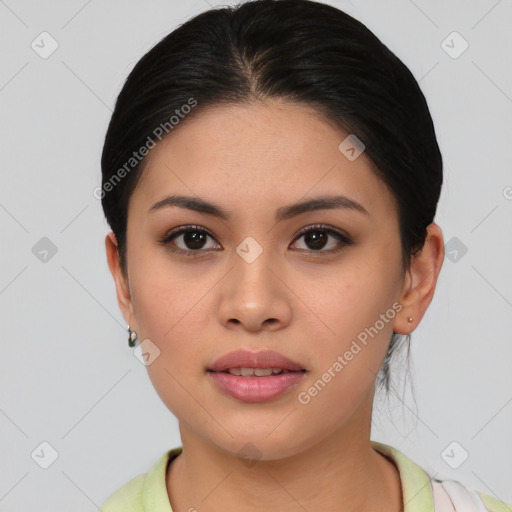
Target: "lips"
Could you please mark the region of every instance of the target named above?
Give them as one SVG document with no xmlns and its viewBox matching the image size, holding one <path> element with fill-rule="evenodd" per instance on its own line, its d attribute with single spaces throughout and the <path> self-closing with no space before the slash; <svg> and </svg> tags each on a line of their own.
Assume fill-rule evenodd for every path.
<svg viewBox="0 0 512 512">
<path fill-rule="evenodd" d="M 231 397 L 244 402 L 264 402 L 279 398 L 300 384 L 307 372 L 300 364 L 275 351 L 265 350 L 258 352 L 253 352 L 246 350 L 238 350 L 224 355 L 207 368 L 207 374 L 218 390 Z"/>
<path fill-rule="evenodd" d="M 246 350 L 238 350 L 223 355 L 207 368 L 208 371 L 217 372 L 225 372 L 231 369 L 269 369 L 278 370 L 292 372 L 306 371 L 302 365 L 277 352 L 270 350 L 266 350 L 257 352 L 253 352 Z"/>
</svg>

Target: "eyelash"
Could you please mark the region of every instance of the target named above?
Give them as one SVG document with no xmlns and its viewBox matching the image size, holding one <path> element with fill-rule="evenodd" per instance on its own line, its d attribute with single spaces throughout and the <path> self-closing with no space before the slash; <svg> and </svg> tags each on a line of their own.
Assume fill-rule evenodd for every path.
<svg viewBox="0 0 512 512">
<path fill-rule="evenodd" d="M 340 241 L 340 246 L 334 249 L 324 250 L 315 250 L 301 249 L 298 251 L 305 251 L 311 253 L 323 253 L 332 254 L 340 252 L 347 246 L 352 245 L 353 241 L 341 232 L 324 224 L 315 224 L 302 229 L 294 240 L 294 242 L 298 240 L 307 233 L 313 231 L 321 231 L 333 236 Z M 206 250 L 199 249 L 197 250 L 186 250 L 178 248 L 172 248 L 168 245 L 178 236 L 187 232 L 198 232 L 203 233 L 215 239 L 209 231 L 199 226 L 193 225 L 189 225 L 185 226 L 181 226 L 171 231 L 158 241 L 161 245 L 166 246 L 173 252 L 181 253 L 188 257 L 198 257 L 202 253 L 210 251 L 212 249 Z"/>
</svg>

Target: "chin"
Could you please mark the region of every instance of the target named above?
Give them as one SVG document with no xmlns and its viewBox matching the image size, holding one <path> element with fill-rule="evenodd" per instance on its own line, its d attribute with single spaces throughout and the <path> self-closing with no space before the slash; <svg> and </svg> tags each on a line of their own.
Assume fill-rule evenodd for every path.
<svg viewBox="0 0 512 512">
<path fill-rule="evenodd" d="M 295 455 L 310 447 L 306 439 L 302 439 L 284 431 L 279 434 L 275 431 L 269 435 L 269 431 L 254 432 L 249 429 L 244 430 L 242 434 L 237 434 L 228 429 L 234 437 L 228 439 L 224 438 L 214 443 L 217 448 L 229 454 L 242 460 L 248 467 L 252 467 L 257 461 L 272 461 L 284 459 Z"/>
</svg>

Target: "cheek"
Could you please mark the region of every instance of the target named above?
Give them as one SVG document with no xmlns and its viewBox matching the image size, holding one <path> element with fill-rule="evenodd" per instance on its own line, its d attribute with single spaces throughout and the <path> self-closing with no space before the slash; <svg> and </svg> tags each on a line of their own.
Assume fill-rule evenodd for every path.
<svg viewBox="0 0 512 512">
<path fill-rule="evenodd" d="M 136 264 L 130 271 L 130 278 L 135 314 L 138 321 L 139 327 L 146 337 L 153 338 L 155 343 L 164 347 L 177 341 L 182 340 L 194 347 L 194 337 L 200 334 L 208 317 L 204 310 L 207 301 L 201 299 L 215 286 L 217 279 L 204 265 L 183 263 L 179 264 L 171 261 L 171 257 L 166 255 L 164 250 L 159 248 L 151 250 L 139 250 L 135 260 Z M 192 324 L 195 328 L 189 328 Z"/>
<path fill-rule="evenodd" d="M 323 293 L 319 293 L 319 288 L 309 288 L 312 292 L 305 301 L 315 305 L 315 312 L 321 320 L 314 323 L 315 337 L 323 350 L 315 350 L 316 370 L 322 381 L 334 382 L 327 386 L 336 394 L 335 388 L 343 389 L 345 393 L 355 396 L 369 386 L 379 370 L 386 352 L 392 334 L 394 319 L 401 306 L 395 301 L 397 273 L 392 270 L 396 267 L 390 260 L 379 266 L 374 259 L 366 265 L 362 260 L 356 265 L 348 266 L 337 274 Z"/>
<path fill-rule="evenodd" d="M 200 300 L 208 290 L 192 286 L 189 278 L 182 279 L 182 283 L 174 277 L 171 282 L 167 277 L 153 279 L 153 275 L 146 274 L 146 279 L 143 279 L 137 288 L 137 317 L 141 332 L 145 338 L 149 338 L 157 347 L 159 354 L 146 368 L 155 390 L 172 413 L 181 418 L 187 418 L 193 413 L 198 414 L 195 399 L 204 404 L 206 398 L 201 395 L 201 390 L 194 389 L 195 383 L 205 376 L 205 341 L 205 335 L 208 331 L 205 323 L 208 316 L 204 310 L 205 304 Z M 192 393 L 195 400 L 190 399 Z"/>
<path fill-rule="evenodd" d="M 374 325 L 382 315 L 392 307 L 396 296 L 396 281 L 398 277 L 393 272 L 389 270 L 391 262 L 388 262 L 387 269 L 377 267 L 374 262 L 370 265 L 348 266 L 336 274 L 336 278 L 330 280 L 329 284 L 322 289 L 309 287 L 310 290 L 316 290 L 307 298 L 307 302 L 311 303 L 318 315 L 323 320 L 325 334 L 340 340 L 348 340 Z M 387 316 L 395 313 L 393 309 Z"/>
<path fill-rule="evenodd" d="M 190 406 L 190 395 L 186 392 L 187 384 L 195 381 L 203 376 L 205 363 L 205 335 L 208 331 L 206 323 L 209 316 L 204 310 L 206 301 L 200 300 L 214 284 L 192 278 L 184 272 L 172 272 L 155 264 L 149 265 L 140 264 L 138 268 L 134 269 L 130 277 L 134 307 L 139 333 L 139 341 L 149 339 L 155 346 L 157 355 L 146 368 L 156 391 L 172 412 L 179 411 Z"/>
</svg>

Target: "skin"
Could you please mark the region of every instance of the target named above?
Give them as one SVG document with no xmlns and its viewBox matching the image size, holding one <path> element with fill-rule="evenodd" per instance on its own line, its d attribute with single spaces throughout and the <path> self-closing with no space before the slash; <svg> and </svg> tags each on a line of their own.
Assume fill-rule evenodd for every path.
<svg viewBox="0 0 512 512">
<path fill-rule="evenodd" d="M 400 511 L 403 506 L 400 479 L 396 466 L 370 446 L 370 428 L 375 382 L 393 331 L 403 334 L 413 332 L 431 302 L 444 256 L 442 229 L 434 223 L 429 226 L 426 243 L 406 271 L 402 269 L 398 214 L 394 197 L 373 171 L 365 152 L 351 162 L 337 148 L 347 135 L 305 105 L 275 101 L 262 104 L 211 107 L 182 123 L 148 155 L 147 167 L 129 202 L 127 237 L 127 278 L 120 269 L 116 240 L 112 231 L 105 238 L 107 257 L 123 316 L 140 340 L 150 339 L 161 353 L 146 369 L 161 399 L 178 420 L 184 452 L 169 465 L 165 481 L 173 511 L 259 511 L 263 510 L 354 511 Z M 222 355 L 238 348 L 275 350 L 302 364 L 308 371 L 297 387 L 266 403 L 248 403 L 232 398 L 216 388 L 205 368 Z M 372 326 L 395 302 L 403 307 L 306 406 L 298 401 L 298 393 L 308 390 L 366 328 Z M 275 209 L 309 198 L 335 194 L 345 194 L 364 206 L 369 215 L 346 209 L 317 210 L 275 223 Z M 174 206 L 148 213 L 149 207 L 171 194 L 198 196 L 232 212 L 231 221 Z M 172 228 L 192 224 L 211 231 L 196 257 L 183 254 L 193 251 L 181 235 L 174 239 L 176 253 L 158 243 Z M 331 235 L 320 249 L 298 233 L 302 228 L 319 222 L 346 233 L 353 242 L 336 253 L 325 252 L 341 243 Z M 246 236 L 254 237 L 264 252 L 249 264 L 235 250 Z M 261 452 L 256 463 L 248 467 L 237 452 L 250 442 Z"/>
</svg>

